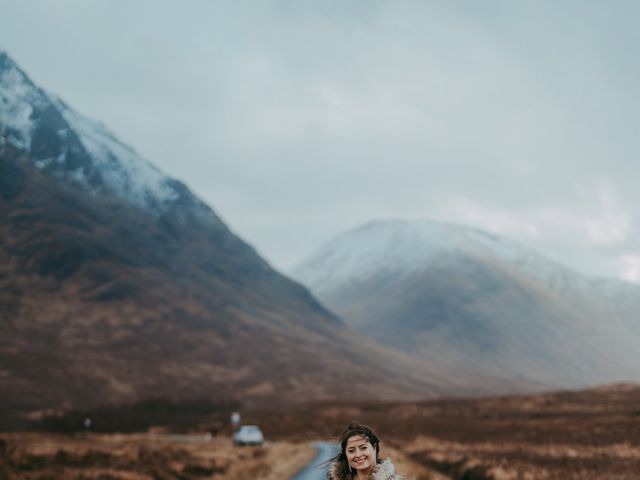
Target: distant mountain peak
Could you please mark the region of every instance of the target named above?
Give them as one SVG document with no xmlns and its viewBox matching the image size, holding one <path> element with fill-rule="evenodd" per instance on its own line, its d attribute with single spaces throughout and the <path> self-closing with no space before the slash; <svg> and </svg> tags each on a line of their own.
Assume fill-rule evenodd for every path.
<svg viewBox="0 0 640 480">
<path fill-rule="evenodd" d="M 38 169 L 86 190 L 95 195 L 109 194 L 149 210 L 159 213 L 176 204 L 212 215 L 211 210 L 179 182 L 166 176 L 162 172 L 115 136 L 106 126 L 75 111 L 61 99 L 37 87 L 7 54 L 0 51 L 0 142 L 8 143 L 29 157 Z"/>
<path fill-rule="evenodd" d="M 550 385 L 582 385 L 624 379 L 638 380 L 640 373 L 636 359 L 640 341 L 637 319 L 640 311 L 640 287 L 611 279 L 595 279 L 579 273 L 516 241 L 466 226 L 428 221 L 391 220 L 370 222 L 338 236 L 311 255 L 292 274 L 355 329 L 389 346 L 422 355 L 426 362 L 473 366 L 484 372 L 499 372 L 513 378 L 531 378 Z"/>
<path fill-rule="evenodd" d="M 380 272 L 395 273 L 402 272 L 409 273 L 425 268 L 430 262 L 449 253 L 464 251 L 468 254 L 495 255 L 522 261 L 540 256 L 526 247 L 487 232 L 468 226 L 424 220 L 389 219 L 372 221 L 341 234 L 323 246 L 305 260 L 293 271 L 293 275 L 319 292 L 363 279 Z"/>
<path fill-rule="evenodd" d="M 555 291 L 562 293 L 569 291 L 579 295 L 590 296 L 596 289 L 604 297 L 627 303 L 627 296 L 637 296 L 639 287 L 617 279 L 588 277 L 530 247 L 510 238 L 504 237 L 470 226 L 424 219 L 417 220 L 389 219 L 372 221 L 338 235 L 310 255 L 294 268 L 290 274 L 321 296 L 380 274 L 409 275 L 427 268 L 435 261 L 441 262 L 446 258 L 458 258 L 462 255 L 471 258 L 490 258 L 498 262 L 510 265 L 525 275 L 535 279 Z"/>
</svg>

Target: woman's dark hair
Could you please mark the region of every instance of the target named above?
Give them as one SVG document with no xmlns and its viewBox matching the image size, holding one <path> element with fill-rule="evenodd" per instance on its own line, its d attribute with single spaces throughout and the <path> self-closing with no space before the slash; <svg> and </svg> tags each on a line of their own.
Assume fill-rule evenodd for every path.
<svg viewBox="0 0 640 480">
<path fill-rule="evenodd" d="M 370 427 L 356 422 L 352 422 L 342 432 L 338 441 L 341 449 L 340 453 L 331 459 L 331 462 L 337 462 L 339 465 L 341 476 L 352 475 L 354 474 L 349 466 L 346 454 L 346 448 L 348 439 L 354 436 L 361 436 L 368 440 L 375 450 L 376 454 L 376 463 L 380 463 L 379 448 L 380 440 Z"/>
</svg>

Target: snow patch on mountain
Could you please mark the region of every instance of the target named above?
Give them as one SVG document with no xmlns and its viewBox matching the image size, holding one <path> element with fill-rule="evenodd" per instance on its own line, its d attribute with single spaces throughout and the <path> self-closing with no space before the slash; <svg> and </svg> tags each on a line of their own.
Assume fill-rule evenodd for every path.
<svg viewBox="0 0 640 480">
<path fill-rule="evenodd" d="M 29 150 L 31 145 L 31 132 L 33 128 L 31 117 L 33 109 L 32 105 L 39 103 L 41 99 L 39 93 L 25 75 L 0 51 L 0 141 L 9 141 L 20 149 Z"/>
<path fill-rule="evenodd" d="M 441 262 L 448 257 L 453 258 L 462 254 L 479 258 L 492 258 L 512 266 L 522 273 L 535 279 L 558 294 L 569 294 L 579 297 L 592 297 L 594 292 L 598 292 L 598 297 L 608 301 L 627 301 L 639 298 L 640 288 L 615 279 L 598 279 L 589 277 L 571 269 L 525 245 L 472 227 L 424 220 L 389 220 L 372 222 L 338 236 L 310 256 L 293 270 L 292 276 L 306 285 L 320 296 L 343 289 L 379 274 L 408 275 L 428 268 L 436 259 Z"/>
<path fill-rule="evenodd" d="M 361 281 L 379 273 L 396 274 L 409 274 L 427 268 L 432 261 L 443 258 L 449 253 L 461 252 L 485 256 L 490 253 L 511 261 L 529 265 L 533 260 L 534 254 L 490 234 L 468 227 L 424 221 L 389 220 L 372 222 L 341 235 L 322 247 L 294 270 L 293 275 L 317 292 L 323 292 L 328 289 L 336 289 L 354 282 Z"/>
<path fill-rule="evenodd" d="M 42 113 L 54 110 L 61 115 L 65 125 L 60 128 L 44 124 L 45 128 L 57 128 L 52 134 L 62 142 L 60 153 L 47 158 L 33 158 L 36 167 L 42 170 L 53 168 L 57 174 L 94 192 L 96 186 L 88 178 L 99 178 L 107 190 L 140 206 L 155 209 L 178 199 L 182 193 L 175 188 L 175 182 L 139 155 L 131 148 L 120 141 L 102 124 L 77 113 L 60 99 L 37 87 L 4 52 L 0 51 L 0 142 L 8 142 L 27 154 L 31 153 L 34 132 L 51 117 Z M 84 165 L 68 161 L 70 145 L 65 140 L 76 136 L 90 161 Z"/>
<path fill-rule="evenodd" d="M 52 98 L 53 103 L 73 130 L 78 136 L 82 144 L 93 160 L 95 167 L 99 170 L 104 181 L 118 194 L 129 198 L 142 205 L 147 205 L 158 202 L 167 202 L 177 199 L 178 193 L 168 183 L 168 178 L 154 166 L 140 156 L 132 149 L 118 140 L 102 123 L 88 118 L 77 113 L 70 108 L 60 99 Z M 77 174 L 76 180 L 84 181 L 81 174 Z"/>
</svg>

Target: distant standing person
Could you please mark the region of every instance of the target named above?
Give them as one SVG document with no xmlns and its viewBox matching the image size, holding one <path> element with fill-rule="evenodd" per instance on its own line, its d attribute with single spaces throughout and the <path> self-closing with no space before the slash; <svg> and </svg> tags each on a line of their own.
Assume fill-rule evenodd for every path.
<svg viewBox="0 0 640 480">
<path fill-rule="evenodd" d="M 233 429 L 233 430 L 237 430 L 239 426 L 241 421 L 241 417 L 239 412 L 234 412 L 231 414 L 230 419 L 230 423 Z"/>
<path fill-rule="evenodd" d="M 389 459 L 382 460 L 379 453 L 380 447 L 380 439 L 368 426 L 353 422 L 342 433 L 339 440 L 341 451 L 331 461 L 327 476 L 328 480 L 405 480 L 395 473 L 395 468 Z"/>
</svg>

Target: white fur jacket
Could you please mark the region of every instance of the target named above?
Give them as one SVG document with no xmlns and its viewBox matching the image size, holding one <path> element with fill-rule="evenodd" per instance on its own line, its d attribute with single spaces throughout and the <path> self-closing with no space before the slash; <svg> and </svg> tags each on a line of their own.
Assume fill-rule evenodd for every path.
<svg viewBox="0 0 640 480">
<path fill-rule="evenodd" d="M 370 480 L 406 480 L 395 473 L 395 468 L 390 459 L 385 459 L 384 461 L 376 465 L 371 473 Z M 357 478 L 347 474 L 346 476 L 340 473 L 339 464 L 336 462 L 332 462 L 327 475 L 327 480 L 353 480 Z"/>
</svg>

